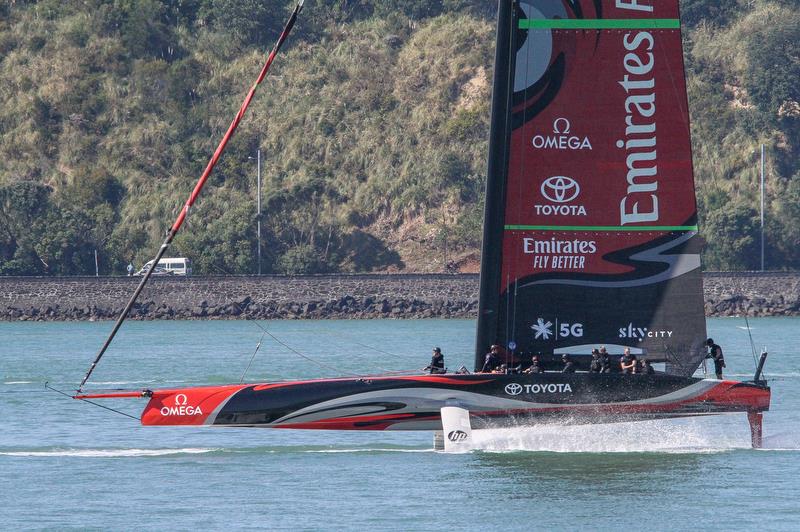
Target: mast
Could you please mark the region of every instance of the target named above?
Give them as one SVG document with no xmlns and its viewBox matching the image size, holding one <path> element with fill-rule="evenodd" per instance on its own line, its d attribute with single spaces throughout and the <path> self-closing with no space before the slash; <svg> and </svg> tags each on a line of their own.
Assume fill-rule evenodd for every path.
<svg viewBox="0 0 800 532">
<path fill-rule="evenodd" d="M 510 89 L 513 70 L 511 66 L 511 52 L 513 9 L 514 0 L 501 0 L 498 5 L 498 13 L 489 147 L 480 276 L 479 305 L 475 352 L 475 371 L 479 370 L 483 364 L 483 357 L 489 345 L 495 342 L 495 331 L 498 325 L 498 309 L 500 295 L 501 275 L 500 269 L 496 266 L 501 261 L 506 182 L 509 145 L 509 126 L 508 122 L 511 96 Z"/>
<path fill-rule="evenodd" d="M 153 261 L 152 265 L 142 278 L 139 284 L 117 320 L 111 332 L 98 352 L 76 391 L 80 393 L 112 341 L 165 252 L 180 229 L 208 179 L 243 117 L 258 87 L 265 77 L 278 52 L 291 31 L 303 6 L 304 0 L 299 0 L 265 62 L 255 82 L 247 94 L 240 108 L 211 158 L 193 190 L 167 234 Z"/>
<path fill-rule="evenodd" d="M 760 180 L 760 229 L 761 233 L 760 268 L 762 272 L 765 270 L 765 248 L 764 227 L 765 223 L 764 212 L 765 173 L 765 146 L 762 142 L 761 147 L 761 157 Z"/>
</svg>

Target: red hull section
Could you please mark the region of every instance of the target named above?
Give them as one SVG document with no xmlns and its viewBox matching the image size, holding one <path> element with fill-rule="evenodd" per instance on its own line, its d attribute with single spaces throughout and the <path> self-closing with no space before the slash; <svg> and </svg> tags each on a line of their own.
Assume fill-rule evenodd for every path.
<svg viewBox="0 0 800 532">
<path fill-rule="evenodd" d="M 739 412 L 758 413 L 769 409 L 770 389 L 762 384 L 655 376 L 608 376 L 546 374 L 542 376 L 490 375 L 388 377 L 333 379 L 156 390 L 152 391 L 87 394 L 76 397 L 86 399 L 148 396 L 149 400 L 141 419 L 143 425 L 166 426 L 196 426 L 200 425 L 341 430 L 437 430 L 441 427 L 440 408 L 456 401 L 470 411 L 474 428 L 484 428 L 553 422 L 574 423 L 623 421 Z"/>
</svg>

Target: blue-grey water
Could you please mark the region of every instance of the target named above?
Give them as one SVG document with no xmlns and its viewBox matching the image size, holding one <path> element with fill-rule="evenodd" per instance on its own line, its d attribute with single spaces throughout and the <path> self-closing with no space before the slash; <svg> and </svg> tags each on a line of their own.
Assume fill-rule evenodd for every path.
<svg viewBox="0 0 800 532">
<path fill-rule="evenodd" d="M 767 373 L 773 388 L 773 408 L 765 416 L 765 449 L 751 450 L 745 414 L 706 418 L 585 427 L 544 427 L 475 432 L 480 450 L 456 456 L 433 452 L 430 432 L 345 432 L 202 428 L 143 428 L 138 421 L 44 390 L 43 382 L 68 391 L 75 389 L 112 323 L 0 323 L 0 528 L 68 530 L 201 530 L 256 529 L 317 530 L 548 530 L 552 529 L 647 530 L 733 529 L 790 530 L 800 529 L 800 318 L 762 318 L 749 321 L 756 344 L 770 349 Z M 472 366 L 474 322 L 467 320 L 376 321 L 260 322 L 276 339 L 320 364 L 303 359 L 266 334 L 245 378 L 249 382 L 419 368 L 428 363 L 431 346 L 441 345 L 449 367 Z M 263 333 L 256 323 L 241 321 L 213 322 L 127 322 L 89 383 L 95 388 L 133 388 L 239 382 Z M 753 356 L 743 319 L 709 320 L 709 332 L 725 349 L 729 375 L 752 376 Z M 130 399 L 103 402 L 138 417 L 145 401 Z"/>
</svg>

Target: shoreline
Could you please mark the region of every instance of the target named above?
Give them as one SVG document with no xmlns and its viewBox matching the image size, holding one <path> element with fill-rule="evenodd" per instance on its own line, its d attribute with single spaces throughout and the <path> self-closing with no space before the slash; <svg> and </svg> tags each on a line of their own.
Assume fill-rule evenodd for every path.
<svg viewBox="0 0 800 532">
<path fill-rule="evenodd" d="M 242 319 L 375 319 L 476 318 L 478 306 L 478 274 L 336 274 L 299 276 L 222 276 L 154 277 L 142 293 L 128 318 L 137 320 Z M 116 319 L 140 280 L 135 277 L 0 277 L 0 321 L 88 321 Z M 706 317 L 741 316 L 800 316 L 800 272 L 705 272 L 703 276 Z"/>
</svg>

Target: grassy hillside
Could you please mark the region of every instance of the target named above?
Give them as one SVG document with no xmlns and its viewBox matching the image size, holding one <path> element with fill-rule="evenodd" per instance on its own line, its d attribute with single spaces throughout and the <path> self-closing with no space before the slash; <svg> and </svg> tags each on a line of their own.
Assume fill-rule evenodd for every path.
<svg viewBox="0 0 800 532">
<path fill-rule="evenodd" d="M 474 269 L 479 247 L 493 52 L 493 2 L 478 0 L 411 1 L 337 0 L 310 4 L 170 253 L 193 257 L 197 272 L 255 272 L 255 153 L 260 148 L 263 156 L 265 272 L 400 271 L 443 271 L 446 261 Z M 98 250 L 102 273 L 122 273 L 130 259 L 137 265 L 150 258 L 234 114 L 290 8 L 290 2 L 246 0 L 51 0 L 36 2 L 2 0 L 0 12 L 0 274 L 69 274 L 94 272 L 94 249 Z M 704 258 L 708 269 L 751 268 L 758 266 L 758 145 L 766 143 L 768 155 L 768 268 L 800 267 L 800 170 L 797 163 L 800 135 L 800 19 L 788 2 L 773 0 L 718 2 L 696 0 L 683 2 L 687 63 L 702 227 L 709 244 Z"/>
</svg>

